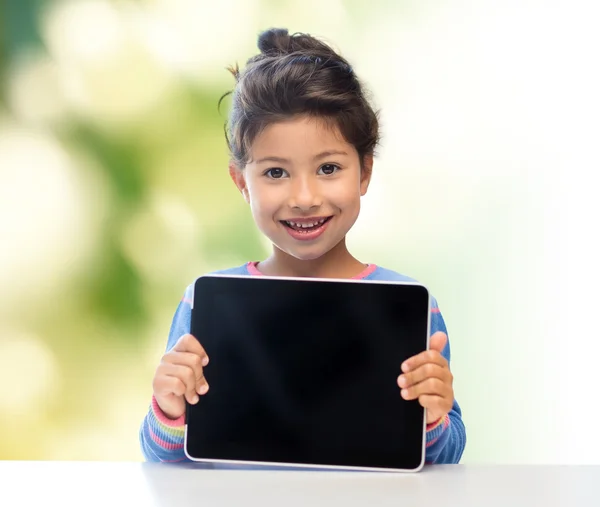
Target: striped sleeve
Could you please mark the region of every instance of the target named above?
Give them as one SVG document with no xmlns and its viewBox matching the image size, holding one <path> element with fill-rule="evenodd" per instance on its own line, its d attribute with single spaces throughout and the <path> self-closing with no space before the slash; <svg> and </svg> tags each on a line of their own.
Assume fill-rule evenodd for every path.
<svg viewBox="0 0 600 507">
<path fill-rule="evenodd" d="M 175 420 L 169 419 L 162 411 L 153 396 L 148 411 L 142 422 L 139 433 L 141 451 L 146 461 L 157 462 L 170 462 L 189 461 L 184 452 L 184 437 L 185 419 L 184 415 Z M 193 286 L 189 286 L 178 306 L 171 325 L 167 342 L 166 352 L 174 346 L 181 336 L 190 332 L 191 312 L 191 307 L 193 295 Z"/>
<path fill-rule="evenodd" d="M 448 414 L 436 422 L 427 425 L 426 432 L 426 463 L 431 464 L 455 464 L 459 463 L 466 445 L 466 432 L 464 424 L 462 420 L 462 412 L 458 402 L 454 400 L 452 409 Z M 433 299 L 431 314 L 431 335 L 437 332 L 441 331 L 448 335 L 445 323 L 436 300 Z M 448 341 L 442 353 L 450 365 L 450 343 Z"/>
</svg>

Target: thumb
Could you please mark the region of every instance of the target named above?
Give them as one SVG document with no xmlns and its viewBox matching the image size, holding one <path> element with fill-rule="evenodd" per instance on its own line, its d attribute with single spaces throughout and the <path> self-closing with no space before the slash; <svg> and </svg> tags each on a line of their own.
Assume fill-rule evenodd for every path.
<svg viewBox="0 0 600 507">
<path fill-rule="evenodd" d="M 445 347 L 447 342 L 447 335 L 442 332 L 437 332 L 430 337 L 430 342 L 429 346 L 430 350 L 435 350 L 441 354 Z"/>
</svg>

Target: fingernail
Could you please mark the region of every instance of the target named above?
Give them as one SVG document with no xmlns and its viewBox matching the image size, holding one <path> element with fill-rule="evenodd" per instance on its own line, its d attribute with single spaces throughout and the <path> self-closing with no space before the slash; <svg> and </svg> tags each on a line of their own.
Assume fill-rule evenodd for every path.
<svg viewBox="0 0 600 507">
<path fill-rule="evenodd" d="M 406 399 L 408 395 L 408 391 L 406 389 L 402 389 L 401 392 L 401 396 Z"/>
<path fill-rule="evenodd" d="M 207 384 L 203 384 L 200 389 L 200 394 L 202 395 L 206 393 L 207 392 L 209 388 Z"/>
<path fill-rule="evenodd" d="M 406 382 L 406 378 L 404 376 L 400 376 L 398 379 L 398 383 L 400 387 L 404 387 Z"/>
<path fill-rule="evenodd" d="M 199 399 L 198 395 L 194 395 L 193 399 L 192 400 L 192 404 L 196 404 L 199 400 Z"/>
<path fill-rule="evenodd" d="M 202 365 L 205 366 L 208 364 L 209 360 L 208 356 L 205 356 L 202 361 Z"/>
<path fill-rule="evenodd" d="M 402 364 L 401 369 L 404 373 L 408 372 L 409 368 L 408 364 L 406 362 Z"/>
</svg>

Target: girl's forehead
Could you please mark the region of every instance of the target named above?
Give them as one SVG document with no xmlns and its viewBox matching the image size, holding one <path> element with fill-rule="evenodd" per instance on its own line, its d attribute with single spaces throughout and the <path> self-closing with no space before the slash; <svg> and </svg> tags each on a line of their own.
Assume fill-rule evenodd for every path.
<svg viewBox="0 0 600 507">
<path fill-rule="evenodd" d="M 271 149 L 279 147 L 284 147 L 288 148 L 297 147 L 313 147 L 316 149 L 340 149 L 348 147 L 348 143 L 343 137 L 337 125 L 325 121 L 317 118 L 295 118 L 289 120 L 272 123 L 263 129 L 252 144 L 252 152 L 262 151 L 264 149 Z"/>
</svg>

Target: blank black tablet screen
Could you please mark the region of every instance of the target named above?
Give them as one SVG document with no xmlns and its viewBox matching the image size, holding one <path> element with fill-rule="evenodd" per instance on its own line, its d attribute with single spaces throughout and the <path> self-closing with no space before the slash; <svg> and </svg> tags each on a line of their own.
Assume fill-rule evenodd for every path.
<svg viewBox="0 0 600 507">
<path fill-rule="evenodd" d="M 420 465 L 423 451 L 423 410 L 417 401 L 406 401 L 401 398 L 397 380 L 403 360 L 426 349 L 429 329 L 429 296 L 425 287 L 419 285 L 337 281 L 287 280 L 265 277 L 223 277 L 205 276 L 196 281 L 191 331 L 204 347 L 211 361 L 204 372 L 211 389 L 196 405 L 188 405 L 186 419 L 188 427 L 186 443 L 187 454 L 196 459 L 359 467 L 414 469 Z"/>
</svg>

